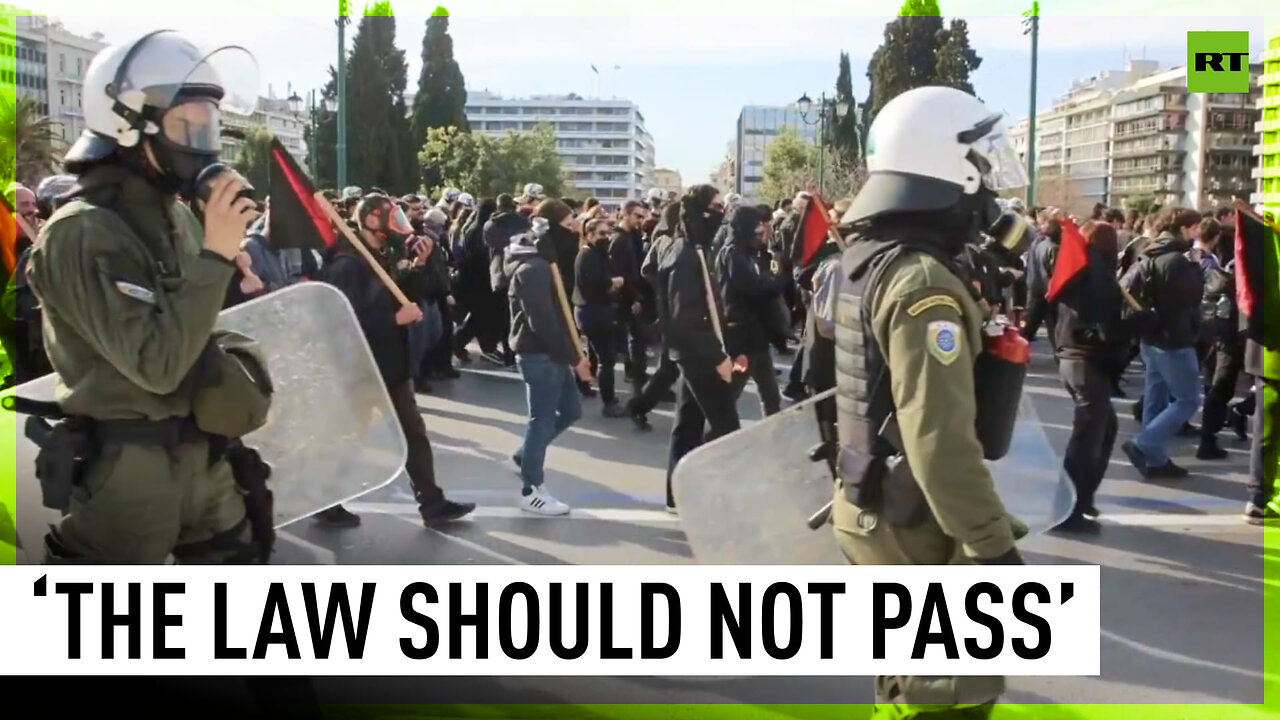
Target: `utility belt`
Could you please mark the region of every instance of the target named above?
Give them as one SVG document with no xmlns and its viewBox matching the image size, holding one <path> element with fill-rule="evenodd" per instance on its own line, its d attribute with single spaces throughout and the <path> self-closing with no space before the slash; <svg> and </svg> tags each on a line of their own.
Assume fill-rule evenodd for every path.
<svg viewBox="0 0 1280 720">
<path fill-rule="evenodd" d="M 163 448 L 171 454 L 184 446 L 209 443 L 208 466 L 212 467 L 225 458 L 246 502 L 247 520 L 252 527 L 254 542 L 264 563 L 274 544 L 273 496 L 266 483 L 271 474 L 270 467 L 255 450 L 244 446 L 240 440 L 210 434 L 200 429 L 192 416 L 158 420 L 104 420 L 68 415 L 55 403 L 12 396 L 3 399 L 3 409 L 27 415 L 23 434 L 39 448 L 35 463 L 35 473 L 40 485 L 43 506 L 67 514 L 74 489 L 83 484 L 86 474 L 108 445 L 128 445 Z"/>
</svg>

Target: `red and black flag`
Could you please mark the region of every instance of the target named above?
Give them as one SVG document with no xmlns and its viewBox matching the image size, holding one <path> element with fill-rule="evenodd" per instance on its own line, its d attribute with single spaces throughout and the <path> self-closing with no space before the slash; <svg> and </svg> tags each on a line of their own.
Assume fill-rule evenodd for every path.
<svg viewBox="0 0 1280 720">
<path fill-rule="evenodd" d="M 1237 305 L 1242 317 L 1246 320 L 1248 337 L 1269 350 L 1280 350 L 1280 322 L 1275 321 L 1280 315 L 1280 283 L 1276 269 L 1280 263 L 1280 243 L 1276 227 L 1258 216 L 1242 202 L 1236 205 L 1235 266 Z M 1272 318 L 1264 327 L 1263 316 Z"/>
<path fill-rule="evenodd" d="M 827 242 L 832 225 L 831 224 L 828 211 L 818 195 L 813 194 L 807 203 L 800 227 L 799 248 L 799 267 L 807 267 L 814 260 L 818 253 Z"/>
<path fill-rule="evenodd" d="M 1081 231 L 1071 219 L 1063 217 L 1060 222 L 1061 236 L 1058 256 L 1054 265 L 1053 274 L 1045 298 L 1051 302 L 1055 301 L 1063 289 L 1081 272 L 1088 266 L 1087 242 Z"/>
<path fill-rule="evenodd" d="M 270 206 L 268 224 L 269 236 L 274 247 L 310 249 L 322 252 L 336 244 L 337 235 L 327 214 L 315 197 L 317 189 L 277 138 L 273 138 L 269 171 L 269 188 Z"/>
</svg>

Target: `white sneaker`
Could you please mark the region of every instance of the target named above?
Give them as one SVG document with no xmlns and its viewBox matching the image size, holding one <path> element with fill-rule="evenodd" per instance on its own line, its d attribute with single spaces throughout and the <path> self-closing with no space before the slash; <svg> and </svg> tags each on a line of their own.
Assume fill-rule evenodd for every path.
<svg viewBox="0 0 1280 720">
<path fill-rule="evenodd" d="M 561 516 L 570 513 L 570 507 L 553 497 L 540 487 L 535 487 L 529 495 L 522 495 L 520 503 L 521 510 L 535 514 L 546 516 Z"/>
</svg>

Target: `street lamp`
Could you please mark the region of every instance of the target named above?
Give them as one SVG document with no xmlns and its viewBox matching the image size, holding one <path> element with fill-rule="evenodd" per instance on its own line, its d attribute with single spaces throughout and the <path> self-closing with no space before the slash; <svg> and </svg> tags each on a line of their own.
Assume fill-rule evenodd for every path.
<svg viewBox="0 0 1280 720">
<path fill-rule="evenodd" d="M 817 118 L 810 122 L 808 117 L 813 104 L 806 91 L 796 103 L 800 113 L 802 121 L 807 125 L 819 125 L 817 144 L 820 151 L 819 155 L 818 184 L 819 195 L 823 193 L 825 148 L 828 110 L 833 114 L 835 121 L 843 118 L 849 110 L 849 103 L 844 100 L 833 102 L 827 99 L 824 92 L 820 97 L 818 105 Z"/>
<path fill-rule="evenodd" d="M 302 106 L 303 100 L 295 91 L 287 100 L 288 105 L 290 112 L 296 115 L 300 114 L 302 110 Z"/>
<path fill-rule="evenodd" d="M 306 107 L 309 123 L 308 162 L 310 174 L 314 181 L 318 168 L 317 148 L 318 144 L 317 138 L 318 118 L 320 108 L 316 103 L 317 90 L 310 90 Z M 298 120 L 304 112 L 304 99 L 295 92 L 286 101 L 290 111 Z M 336 99 L 327 97 L 322 99 L 324 108 L 329 113 L 336 111 L 338 103 Z"/>
</svg>

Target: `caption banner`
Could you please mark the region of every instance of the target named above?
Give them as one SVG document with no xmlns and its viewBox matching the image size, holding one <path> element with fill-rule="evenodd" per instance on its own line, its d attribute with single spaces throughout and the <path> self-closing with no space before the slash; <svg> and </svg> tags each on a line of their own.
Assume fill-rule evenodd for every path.
<svg viewBox="0 0 1280 720">
<path fill-rule="evenodd" d="M 1100 570 L 1095 565 L 981 567 L 699 566 L 520 566 L 12 567 L 0 572 L 0 610 L 9 621 L 8 652 L 0 654 L 0 673 L 8 675 L 640 676 L 840 676 L 894 674 L 930 675 L 1095 676 L 1100 672 Z"/>
</svg>

